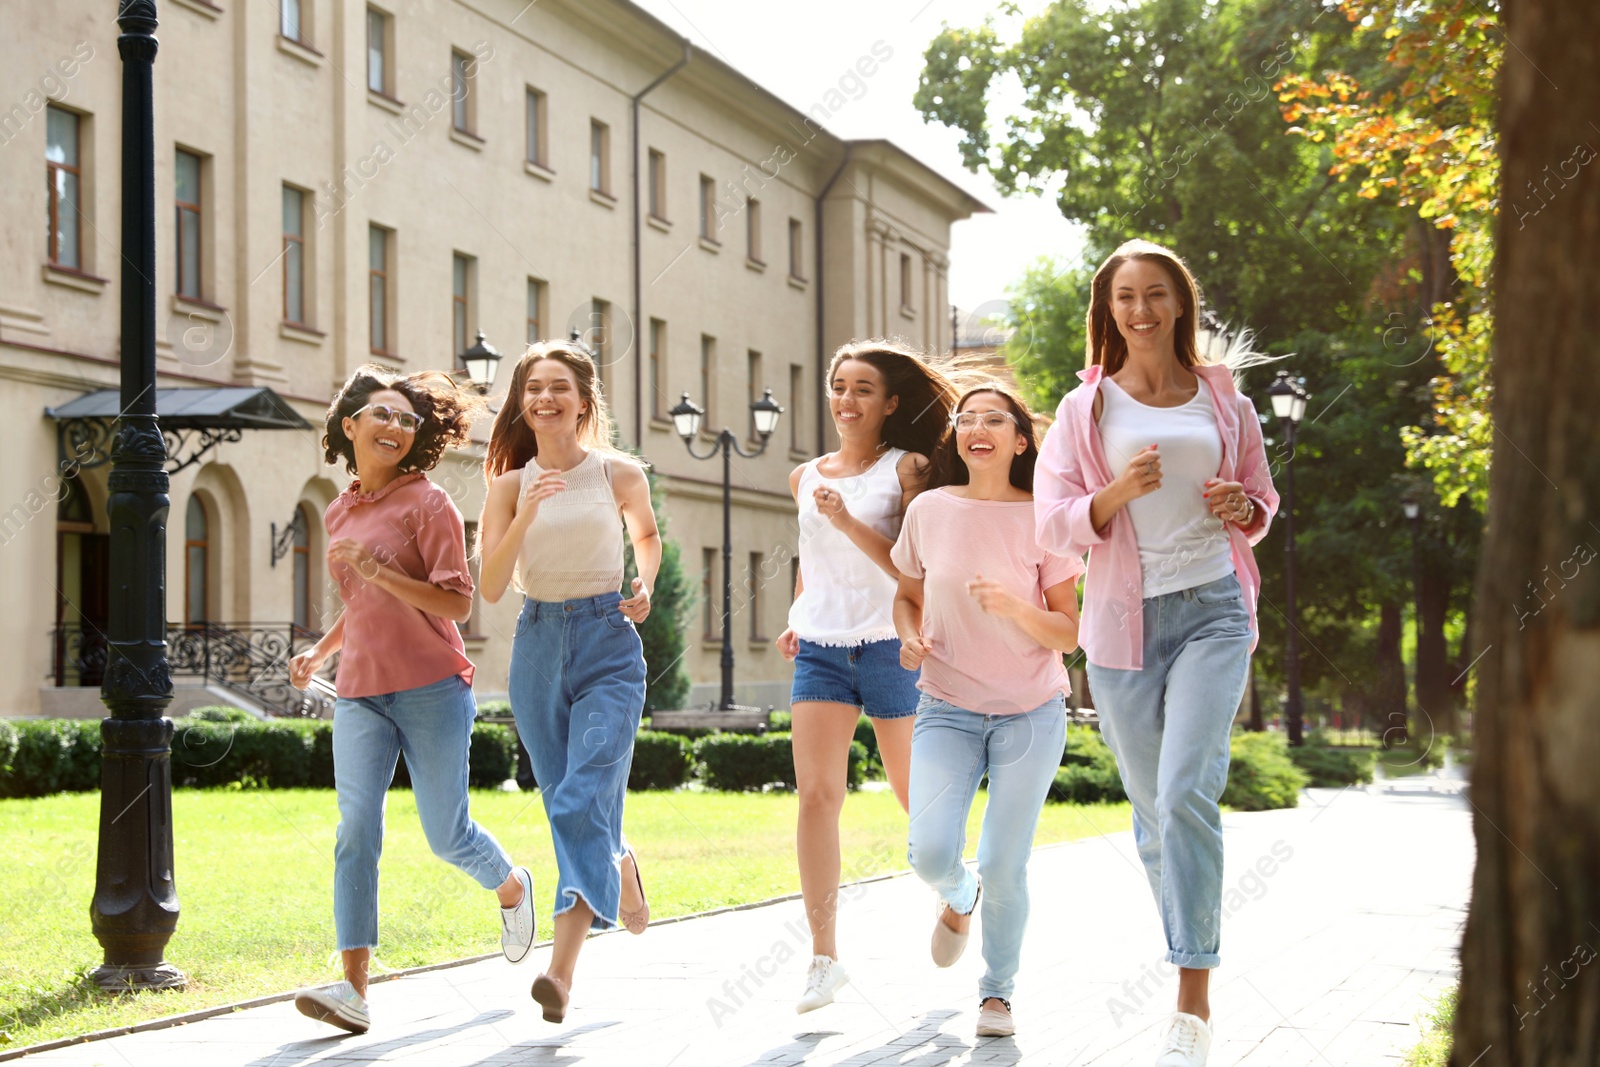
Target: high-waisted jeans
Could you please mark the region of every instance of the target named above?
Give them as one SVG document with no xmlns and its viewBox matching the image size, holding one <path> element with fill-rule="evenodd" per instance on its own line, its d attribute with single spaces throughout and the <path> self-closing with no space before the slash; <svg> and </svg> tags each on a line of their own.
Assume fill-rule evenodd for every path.
<svg viewBox="0 0 1600 1067">
<path fill-rule="evenodd" d="M 1065 738 L 1065 700 L 1059 695 L 1040 707 L 1021 714 L 984 715 L 924 695 L 918 707 L 913 733 L 909 791 L 910 810 L 908 860 L 918 876 L 938 892 L 942 900 L 959 914 L 972 911 L 981 876 L 982 953 L 987 968 L 979 984 L 980 998 L 1011 998 L 1029 909 L 1027 870 L 1037 821 L 1062 755 Z M 988 801 L 977 851 L 977 876 L 962 863 L 966 823 L 978 784 L 988 772 Z"/>
<path fill-rule="evenodd" d="M 582 899 L 593 912 L 593 929 L 616 927 L 620 893 L 620 862 L 626 848 L 622 831 L 623 808 L 636 734 L 643 710 L 646 672 L 641 641 L 633 623 L 619 611 L 619 593 L 560 602 L 525 600 L 516 628 L 509 679 L 510 698 L 519 733 L 527 749 L 549 822 L 559 872 L 553 914 L 562 914 Z"/>
<path fill-rule="evenodd" d="M 418 812 L 427 841 L 436 855 L 463 870 L 485 888 L 495 889 L 509 876 L 513 863 L 495 838 L 470 818 L 468 804 L 468 755 L 476 707 L 471 688 L 456 675 L 435 683 L 406 691 L 355 698 L 339 698 L 334 705 L 333 750 L 339 817 L 335 851 L 334 916 L 339 950 L 376 947 L 378 942 L 378 871 L 383 842 L 385 803 L 400 752 L 404 752 Z"/>
<path fill-rule="evenodd" d="M 1238 580 L 1231 574 L 1215 581 L 1143 600 L 1143 669 L 1125 670 L 1086 665 L 1091 692 L 1104 737 L 1113 751 L 1132 806 L 1135 841 L 1161 914 L 1168 945 L 1167 961 L 1187 969 L 1215 968 L 1219 963 L 1223 849 L 1219 801 L 1228 777 L 1230 731 L 1246 684 L 1252 635 Z"/>
</svg>

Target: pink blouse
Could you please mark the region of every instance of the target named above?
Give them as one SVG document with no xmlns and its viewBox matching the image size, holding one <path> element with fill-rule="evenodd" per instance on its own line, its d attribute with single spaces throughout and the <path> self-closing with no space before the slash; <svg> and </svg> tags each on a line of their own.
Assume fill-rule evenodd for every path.
<svg viewBox="0 0 1600 1067">
<path fill-rule="evenodd" d="M 470 686 L 474 671 L 455 622 L 421 611 L 359 575 L 353 566 L 329 561 L 329 570 L 345 606 L 343 644 L 335 684 L 340 697 L 353 698 L 403 691 L 433 684 L 456 674 Z M 409 472 L 371 495 L 361 495 L 357 480 L 329 505 L 324 517 L 329 539 L 351 538 L 365 545 L 377 560 L 411 577 L 471 596 L 474 588 L 468 568 L 463 519 L 448 494 L 420 472 Z"/>
<path fill-rule="evenodd" d="M 1039 543 L 1052 551 L 1088 556 L 1079 642 L 1090 662 L 1102 667 L 1142 670 L 1143 600 L 1139 547 L 1125 508 L 1111 518 L 1104 533 L 1095 532 L 1090 519 L 1092 496 L 1122 472 L 1109 469 L 1092 412 L 1104 369 L 1097 365 L 1077 374 L 1083 384 L 1063 398 L 1042 447 L 1035 474 L 1035 521 Z M 1223 447 L 1217 478 L 1241 483 L 1260 513 L 1258 524 L 1248 532 L 1226 523 L 1232 560 L 1249 613 L 1252 632 L 1258 638 L 1257 613 L 1260 579 L 1251 548 L 1265 536 L 1280 499 L 1273 487 L 1254 405 L 1234 389 L 1231 373 L 1225 366 L 1204 365 L 1191 368 L 1212 391 L 1213 407 Z"/>
</svg>

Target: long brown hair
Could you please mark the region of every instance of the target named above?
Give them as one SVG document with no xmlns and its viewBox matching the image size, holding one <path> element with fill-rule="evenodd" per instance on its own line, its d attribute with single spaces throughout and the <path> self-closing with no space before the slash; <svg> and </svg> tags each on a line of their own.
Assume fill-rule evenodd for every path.
<svg viewBox="0 0 1600 1067">
<path fill-rule="evenodd" d="M 1025 403 L 1010 389 L 997 381 L 979 385 L 966 391 L 959 399 L 952 412 L 959 413 L 973 396 L 986 393 L 1000 397 L 1009 409 L 1019 434 L 1026 443 L 1025 451 L 1013 457 L 1009 473 L 1010 485 L 1032 494 L 1034 483 L 1034 472 L 1039 453 L 1035 418 Z M 951 431 L 934 453 L 927 488 L 932 489 L 948 485 L 965 485 L 970 483 L 970 472 L 960 455 L 955 432 Z"/>
<path fill-rule="evenodd" d="M 945 362 L 904 343 L 885 339 L 848 342 L 836 351 L 823 384 L 825 397 L 831 395 L 833 379 L 841 363 L 847 360 L 858 360 L 873 366 L 885 379 L 887 396 L 899 396 L 899 404 L 884 422 L 880 436 L 885 445 L 931 457 L 949 429 L 949 417 L 959 396 L 959 391 Z"/>
<path fill-rule="evenodd" d="M 343 460 L 347 473 L 358 474 L 353 443 L 342 428 L 342 420 L 366 406 L 372 394 L 389 389 L 405 396 L 422 420 L 414 435 L 411 448 L 396 466 L 402 472 L 433 470 L 447 448 L 468 444 L 473 418 L 487 407 L 483 398 L 464 390 L 443 371 L 432 370 L 401 376 L 377 364 L 366 363 L 356 369 L 333 398 L 325 419 L 325 433 L 322 439 L 326 462 L 332 466 Z"/>
<path fill-rule="evenodd" d="M 587 409 L 578 416 L 577 435 L 579 444 L 585 449 L 637 464 L 640 460 L 612 446 L 613 423 L 594 358 L 581 342 L 554 340 L 530 345 L 515 365 L 504 402 L 493 423 L 485 460 L 485 480 L 490 483 L 500 474 L 524 467 L 537 453 L 537 439 L 526 419 L 524 392 L 533 364 L 544 359 L 559 361 L 570 369 L 577 385 L 579 397 Z"/>
<path fill-rule="evenodd" d="M 1111 308 L 1112 282 L 1117 270 L 1128 261 L 1138 259 L 1153 261 L 1163 268 L 1171 279 L 1182 306 L 1182 314 L 1175 327 L 1175 347 L 1179 363 L 1188 369 L 1202 363 L 1196 340 L 1197 321 L 1201 297 L 1198 284 L 1182 259 L 1175 252 L 1149 241 L 1135 239 L 1123 243 L 1102 263 L 1092 279 L 1090 307 L 1086 317 L 1087 348 L 1086 366 L 1100 365 L 1108 377 L 1121 369 L 1127 358 L 1127 345 L 1116 325 Z"/>
</svg>

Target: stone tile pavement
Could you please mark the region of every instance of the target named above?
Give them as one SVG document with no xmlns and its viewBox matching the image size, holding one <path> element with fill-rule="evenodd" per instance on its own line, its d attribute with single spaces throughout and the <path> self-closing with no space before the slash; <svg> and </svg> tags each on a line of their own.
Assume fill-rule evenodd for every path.
<svg viewBox="0 0 1600 1067">
<path fill-rule="evenodd" d="M 975 1038 L 981 922 L 965 957 L 949 971 L 934 968 L 926 952 L 935 910 L 931 894 L 911 876 L 900 876 L 848 888 L 841 918 L 841 956 L 853 978 L 834 1005 L 801 1017 L 793 1012 L 810 952 L 800 904 L 792 901 L 653 927 L 642 937 L 607 933 L 586 946 L 572 1009 L 562 1027 L 544 1023 L 527 992 L 549 949 L 515 969 L 498 958 L 373 985 L 373 1032 L 351 1037 L 298 1015 L 290 1002 L 28 1056 L 24 1067 L 342 1067 L 379 1062 L 431 1067 L 822 1067 L 1003 1065 L 1148 1066 L 1177 982 L 1164 974 L 1160 925 L 1128 832 L 1037 849 L 1031 866 L 1032 912 L 1014 1004 L 1019 1032 L 1014 1039 Z M 1469 804 L 1454 781 L 1429 778 L 1392 781 L 1364 789 L 1308 790 L 1297 810 L 1227 815 L 1223 966 L 1213 979 L 1214 1067 L 1373 1067 L 1396 1063 L 1417 1038 L 1416 1015 L 1430 996 L 1453 981 L 1474 856 Z"/>
</svg>

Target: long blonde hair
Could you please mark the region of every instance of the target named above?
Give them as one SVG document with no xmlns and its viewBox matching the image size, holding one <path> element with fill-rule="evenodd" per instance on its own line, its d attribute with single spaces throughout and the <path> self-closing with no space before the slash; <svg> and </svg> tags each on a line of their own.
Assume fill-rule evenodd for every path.
<svg viewBox="0 0 1600 1067">
<path fill-rule="evenodd" d="M 561 362 L 571 370 L 586 410 L 578 415 L 577 433 L 579 444 L 585 449 L 642 466 L 641 460 L 613 446 L 613 422 L 594 359 L 582 342 L 554 340 L 531 344 L 514 367 L 505 402 L 494 419 L 485 459 L 485 478 L 490 484 L 500 474 L 524 467 L 537 453 L 537 438 L 526 419 L 526 408 L 523 396 L 532 366 L 540 360 L 549 359 Z"/>
</svg>

